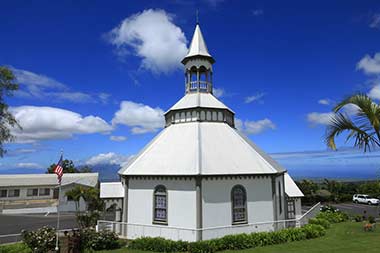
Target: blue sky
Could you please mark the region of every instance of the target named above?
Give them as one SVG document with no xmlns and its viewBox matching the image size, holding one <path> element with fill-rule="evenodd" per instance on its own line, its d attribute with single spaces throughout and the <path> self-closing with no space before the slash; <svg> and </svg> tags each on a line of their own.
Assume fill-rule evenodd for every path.
<svg viewBox="0 0 380 253">
<path fill-rule="evenodd" d="M 15 143 L 5 144 L 10 153 L 0 160 L 0 174 L 12 169 L 26 171 L 45 167 L 58 159 L 60 150 L 64 149 L 65 157 L 81 164 L 111 163 L 120 164 L 139 151 L 161 128 L 163 113 L 184 94 L 184 82 L 180 61 L 186 51 L 195 26 L 195 13 L 198 8 L 201 28 L 210 52 L 216 60 L 214 67 L 214 85 L 221 100 L 235 111 L 243 131 L 266 152 L 270 153 L 293 173 L 300 176 L 318 176 L 330 172 L 336 176 L 353 176 L 374 177 L 377 169 L 378 152 L 362 156 L 361 152 L 345 148 L 339 152 L 327 151 L 323 139 L 326 121 L 335 102 L 357 91 L 368 93 L 373 99 L 380 100 L 380 3 L 376 1 L 320 1 L 312 3 L 303 1 L 202 1 L 121 1 L 101 2 L 85 1 L 39 2 L 9 1 L 3 3 L 0 18 L 0 64 L 10 66 L 16 73 L 21 90 L 7 100 L 23 127 L 23 131 L 13 131 L 17 138 Z M 351 145 L 338 141 L 340 147 Z"/>
</svg>

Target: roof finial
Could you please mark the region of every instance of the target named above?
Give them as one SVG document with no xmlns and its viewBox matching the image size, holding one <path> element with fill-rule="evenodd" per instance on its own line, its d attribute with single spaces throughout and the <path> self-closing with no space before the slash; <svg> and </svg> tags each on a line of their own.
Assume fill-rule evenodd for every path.
<svg viewBox="0 0 380 253">
<path fill-rule="evenodd" d="M 196 9 L 196 24 L 199 24 L 199 9 Z"/>
</svg>

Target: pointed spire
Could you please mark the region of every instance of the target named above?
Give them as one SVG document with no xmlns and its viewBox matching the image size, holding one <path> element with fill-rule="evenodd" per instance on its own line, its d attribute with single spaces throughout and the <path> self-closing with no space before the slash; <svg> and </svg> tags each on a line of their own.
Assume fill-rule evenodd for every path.
<svg viewBox="0 0 380 253">
<path fill-rule="evenodd" d="M 188 53 L 182 61 L 183 64 L 188 58 L 196 56 L 201 56 L 208 57 L 212 59 L 212 62 L 214 62 L 213 58 L 212 57 L 209 53 L 205 42 L 200 28 L 199 24 L 197 23 L 194 33 L 189 49 Z"/>
</svg>

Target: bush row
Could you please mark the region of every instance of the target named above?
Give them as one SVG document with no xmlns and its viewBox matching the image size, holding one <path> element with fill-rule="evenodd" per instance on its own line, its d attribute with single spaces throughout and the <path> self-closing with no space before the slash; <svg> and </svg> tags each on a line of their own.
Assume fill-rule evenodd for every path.
<svg viewBox="0 0 380 253">
<path fill-rule="evenodd" d="M 315 224 L 309 224 L 300 228 L 290 228 L 272 232 L 263 232 L 247 234 L 229 235 L 216 239 L 194 242 L 174 241 L 161 238 L 156 238 L 146 237 L 135 239 L 129 243 L 129 248 L 139 250 L 161 252 L 190 252 L 194 253 L 213 252 L 225 250 L 236 250 L 252 248 L 270 245 L 315 238 L 325 235 L 326 230 L 323 226 Z"/>
<path fill-rule="evenodd" d="M 340 211 L 335 210 L 333 211 L 327 210 L 329 211 L 324 211 L 319 213 L 316 217 L 318 219 L 322 219 L 326 220 L 331 223 L 338 223 L 346 221 L 350 218 L 349 217 L 347 214 Z"/>
<path fill-rule="evenodd" d="M 90 250 L 94 250 L 115 249 L 121 246 L 120 242 L 116 233 L 111 232 L 105 230 L 97 232 L 93 229 L 87 228 L 88 229 L 83 229 L 75 233 L 74 237 L 79 237 L 80 243 L 80 247 L 82 251 L 85 249 Z M 55 250 L 56 236 L 56 230 L 53 228 L 45 226 L 35 231 L 23 231 L 22 235 L 24 243 L 35 253 L 44 253 Z"/>
<path fill-rule="evenodd" d="M 110 231 L 104 230 L 97 232 L 93 229 L 88 228 L 86 229 L 82 229 L 80 232 L 80 241 L 82 250 L 87 249 L 97 250 L 114 249 L 118 248 L 121 246 L 118 240 L 118 237 L 116 233 Z"/>
</svg>

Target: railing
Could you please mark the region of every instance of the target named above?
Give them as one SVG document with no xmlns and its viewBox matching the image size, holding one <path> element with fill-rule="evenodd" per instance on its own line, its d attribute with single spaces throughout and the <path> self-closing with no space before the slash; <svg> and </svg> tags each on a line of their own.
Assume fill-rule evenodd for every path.
<svg viewBox="0 0 380 253">
<path fill-rule="evenodd" d="M 312 207 L 304 214 L 298 219 L 299 221 L 300 226 L 302 226 L 308 224 L 309 219 L 316 217 L 316 215 L 320 212 L 321 204 L 320 202 L 319 202 Z"/>
<path fill-rule="evenodd" d="M 191 81 L 189 84 L 189 90 L 192 91 L 197 91 L 199 89 L 201 91 L 207 91 L 209 86 L 210 86 L 210 83 L 206 81 Z"/>
<path fill-rule="evenodd" d="M 116 222 L 112 221 L 98 220 L 97 225 L 97 230 L 107 230 L 115 232 L 121 237 L 131 239 L 135 239 L 139 237 L 163 237 L 169 239 L 176 240 L 195 241 L 201 239 L 205 240 L 209 239 L 222 237 L 226 235 L 233 234 L 249 233 L 267 231 L 275 231 L 291 227 L 299 227 L 307 224 L 310 218 L 314 218 L 319 213 L 321 204 L 319 203 L 310 208 L 301 218 L 276 221 L 270 221 L 244 224 L 215 227 L 211 227 L 199 229 L 166 226 L 160 225 L 132 224 L 134 223 Z"/>
</svg>

